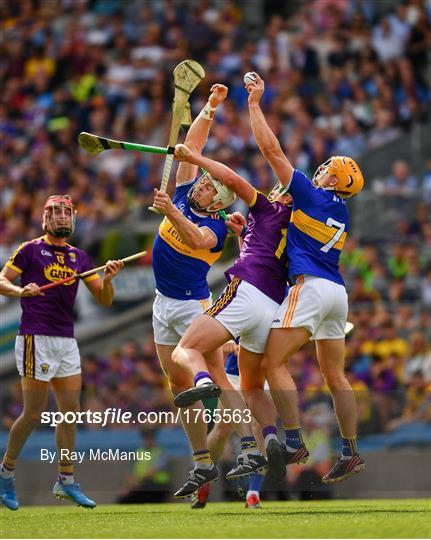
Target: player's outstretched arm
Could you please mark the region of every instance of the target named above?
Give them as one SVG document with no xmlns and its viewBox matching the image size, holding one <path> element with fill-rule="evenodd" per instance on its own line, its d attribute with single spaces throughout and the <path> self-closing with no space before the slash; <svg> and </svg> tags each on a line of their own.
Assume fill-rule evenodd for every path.
<svg viewBox="0 0 431 540">
<path fill-rule="evenodd" d="M 196 151 L 186 145 L 178 144 L 175 149 L 174 158 L 178 160 L 185 161 L 201 167 L 206 170 L 214 177 L 231 189 L 247 204 L 252 204 L 256 196 L 256 190 L 244 179 L 228 167 L 221 163 L 205 157 Z"/>
<path fill-rule="evenodd" d="M 264 82 L 257 73 L 253 72 L 256 81 L 248 84 L 246 88 L 249 93 L 248 101 L 250 118 L 252 130 L 259 148 L 263 155 L 270 165 L 282 185 L 287 187 L 291 181 L 294 169 L 292 165 L 284 153 L 278 140 L 269 126 L 260 107 L 260 100 L 264 92 Z"/>
<path fill-rule="evenodd" d="M 0 273 L 0 294 L 5 296 L 26 297 L 41 296 L 45 295 L 40 290 L 39 286 L 35 283 L 30 283 L 23 287 L 18 286 L 11 283 L 18 277 L 19 273 L 12 269 L 5 266 Z"/>
<path fill-rule="evenodd" d="M 217 239 L 215 234 L 207 227 L 199 227 L 192 222 L 185 216 L 173 205 L 169 195 L 154 188 L 154 199 L 153 206 L 168 218 L 171 223 L 173 224 L 181 239 L 186 245 L 193 249 L 211 249 L 217 245 Z"/>
<path fill-rule="evenodd" d="M 109 260 L 106 264 L 103 280 L 101 278 L 86 282 L 86 285 L 98 303 L 105 307 L 110 307 L 112 304 L 114 296 L 114 289 L 112 283 L 113 279 L 124 265 L 123 261 L 117 260 Z"/>
<path fill-rule="evenodd" d="M 221 84 L 214 84 L 211 88 L 211 93 L 207 103 L 199 114 L 195 119 L 189 129 L 184 143 L 195 151 L 200 153 L 206 144 L 213 117 L 216 109 L 227 97 L 228 88 Z M 197 175 L 198 167 L 193 164 L 184 162 L 180 164 L 177 172 L 176 183 L 179 184 L 190 181 Z"/>
</svg>

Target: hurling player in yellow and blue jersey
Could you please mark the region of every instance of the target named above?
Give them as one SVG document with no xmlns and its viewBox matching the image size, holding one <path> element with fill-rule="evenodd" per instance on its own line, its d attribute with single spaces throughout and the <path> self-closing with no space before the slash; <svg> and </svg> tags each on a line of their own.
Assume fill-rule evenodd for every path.
<svg viewBox="0 0 431 540">
<path fill-rule="evenodd" d="M 308 459 L 308 452 L 302 440 L 296 386 L 285 365 L 289 358 L 310 339 L 315 340 L 318 362 L 324 378 L 331 392 L 342 438 L 342 452 L 331 471 L 323 478 L 323 482 L 337 482 L 364 469 L 365 465 L 358 453 L 356 441 L 356 403 L 352 389 L 344 373 L 345 349 L 345 328 L 348 310 L 348 299 L 344 283 L 339 271 L 339 258 L 349 227 L 346 199 L 362 191 L 364 180 L 357 163 L 349 157 L 333 156 L 319 167 L 311 180 L 298 170 L 294 169 L 267 123 L 259 104 L 264 91 L 264 81 L 255 73 L 256 81 L 248 85 L 250 118 L 257 144 L 277 176 L 287 188 L 293 199 L 293 209 L 287 235 L 286 251 L 288 260 L 288 278 L 292 285 L 286 298 L 275 316 L 262 363 L 274 401 L 284 423 L 286 439 L 283 444 L 278 443 L 276 426 L 265 426 L 264 433 L 270 475 L 277 479 L 285 478 L 285 465 Z"/>
<path fill-rule="evenodd" d="M 233 191 L 206 172 L 198 179 L 198 165 L 182 162 L 177 171 L 175 192 L 171 201 L 168 194 L 156 190 L 153 206 L 165 215 L 158 232 L 153 249 L 153 268 L 156 281 L 156 297 L 153 308 L 153 319 L 154 337 L 159 360 L 169 380 L 174 396 L 195 385 L 210 385 L 213 379 L 220 387 L 228 391 L 223 393 L 223 407 L 234 410 L 246 408 L 245 402 L 226 377 L 221 349 L 210 352 L 205 356 L 211 373 L 202 371 L 193 376 L 172 361 L 172 352 L 194 319 L 212 305 L 207 280 L 208 271 L 221 255 L 228 228 L 217 212 L 230 206 L 236 198 Z M 201 405 L 200 401 L 193 406 L 192 412 L 185 408 L 182 414 L 183 424 L 191 443 L 195 467 L 184 484 L 173 496 L 182 498 L 190 495 L 201 486 L 218 478 L 217 468 L 212 461 L 208 448 L 206 425 L 196 411 Z M 199 154 L 205 145 L 216 107 L 226 99 L 228 89 L 224 85 L 214 84 L 208 102 L 190 127 L 184 143 Z M 239 421 L 235 425 L 236 432 L 248 441 L 248 453 L 257 455 L 266 467 L 266 461 L 261 454 L 252 435 L 250 425 Z M 234 475 L 240 476 L 255 472 L 244 467 L 238 474 L 237 469 Z"/>
</svg>

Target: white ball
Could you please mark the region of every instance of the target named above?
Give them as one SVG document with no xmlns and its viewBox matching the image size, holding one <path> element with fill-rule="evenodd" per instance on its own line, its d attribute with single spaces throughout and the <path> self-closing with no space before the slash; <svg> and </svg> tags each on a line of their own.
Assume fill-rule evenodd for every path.
<svg viewBox="0 0 431 540">
<path fill-rule="evenodd" d="M 245 85 L 247 86 L 248 85 L 251 83 L 256 82 L 256 76 L 251 72 L 247 72 L 244 76 L 243 80 Z"/>
</svg>

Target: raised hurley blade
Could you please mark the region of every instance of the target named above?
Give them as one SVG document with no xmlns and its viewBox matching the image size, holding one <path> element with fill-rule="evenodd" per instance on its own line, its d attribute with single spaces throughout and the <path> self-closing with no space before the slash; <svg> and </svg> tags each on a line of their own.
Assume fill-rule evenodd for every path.
<svg viewBox="0 0 431 540">
<path fill-rule="evenodd" d="M 174 78 L 175 88 L 187 96 L 187 100 L 200 81 L 205 77 L 205 71 L 199 63 L 193 60 L 186 60 L 177 65 L 173 72 Z M 175 92 L 175 98 L 179 93 Z"/>
<path fill-rule="evenodd" d="M 113 148 L 106 143 L 104 145 L 102 142 L 104 139 L 95 135 L 85 132 L 81 132 L 78 137 L 78 142 L 81 147 L 85 150 L 91 154 L 95 156 L 107 149 Z M 118 146 L 119 148 L 122 146 Z"/>
<path fill-rule="evenodd" d="M 93 155 L 97 155 L 105 150 L 116 149 L 162 154 L 173 154 L 174 149 L 170 149 L 137 143 L 109 139 L 85 132 L 81 132 L 78 138 L 78 141 L 81 147 Z"/>
<path fill-rule="evenodd" d="M 190 107 L 188 100 L 191 93 L 196 87 L 205 75 L 204 69 L 196 62 L 192 60 L 185 60 L 175 67 L 173 73 L 175 90 L 173 104 L 173 113 L 168 145 L 169 153 L 173 153 L 175 146 L 177 142 L 181 125 L 186 125 L 189 121 L 191 124 L 191 116 L 188 111 Z M 161 192 L 166 193 L 173 162 L 173 155 L 168 155 L 165 161 L 160 189 Z M 161 213 L 155 208 L 150 205 L 149 210 L 156 213 Z"/>
</svg>

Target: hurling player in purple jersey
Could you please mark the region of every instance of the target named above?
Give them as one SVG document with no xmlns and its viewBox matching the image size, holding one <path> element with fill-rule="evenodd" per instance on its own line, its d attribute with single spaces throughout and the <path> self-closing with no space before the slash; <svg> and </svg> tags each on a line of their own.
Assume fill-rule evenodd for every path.
<svg viewBox="0 0 431 540">
<path fill-rule="evenodd" d="M 254 400 L 265 401 L 260 411 L 254 407 L 258 421 L 275 423 L 275 409 L 269 396 L 265 395 L 263 388 L 265 380 L 260 364 L 274 315 L 285 297 L 286 285 L 286 262 L 285 245 L 287 229 L 291 215 L 291 197 L 283 187 L 282 178 L 267 197 L 228 167 L 205 157 L 183 145 L 176 145 L 175 158 L 199 165 L 227 186 L 249 205 L 249 225 L 244 235 L 239 259 L 224 273 L 229 283 L 212 307 L 193 321 L 173 353 L 173 360 L 193 374 L 195 386 L 177 396 L 175 402 L 179 407 L 189 406 L 198 400 L 221 392 L 220 388 L 213 381 L 209 373 L 209 366 L 204 355 L 234 338 L 240 338 L 239 366 L 241 377 L 241 386 L 250 405 Z"/>
<path fill-rule="evenodd" d="M 83 251 L 68 244 L 66 240 L 73 233 L 76 213 L 69 195 L 55 195 L 48 198 L 44 206 L 43 223 L 44 236 L 24 243 L 18 247 L 0 273 L 0 295 L 21 297 L 22 316 L 15 347 L 15 355 L 23 392 L 23 411 L 10 430 L 7 446 L 0 468 L 0 500 L 8 509 L 17 510 L 19 505 L 14 486 L 14 469 L 21 450 L 30 434 L 40 422 L 42 413 L 47 406 L 49 386 L 53 389 L 58 409 L 62 413 L 78 411 L 80 406 L 81 378 L 80 356 L 73 330 L 73 309 L 79 283 L 78 279 L 42 292 L 39 287 L 69 276 L 89 270 L 94 267 L 90 257 Z M 74 479 L 74 465 L 70 454 L 74 451 L 76 430 L 75 424 L 63 422 L 56 426 L 56 437 L 59 474 L 52 493 L 58 498 L 71 500 L 81 506 L 92 508 L 97 505 L 83 493 Z M 101 306 L 109 307 L 112 303 L 114 290 L 111 282 L 122 266 L 121 261 L 108 261 L 102 280 L 96 273 L 83 281 Z M 14 285 L 13 281 L 20 276 L 20 285 Z"/>
<path fill-rule="evenodd" d="M 266 121 L 259 104 L 264 91 L 264 81 L 254 72 L 255 80 L 246 87 L 249 92 L 249 110 L 253 131 L 259 148 L 277 176 L 283 178 L 293 198 L 293 210 L 286 241 L 289 281 L 293 284 L 275 316 L 262 363 L 273 398 L 284 424 L 285 442 L 279 443 L 275 425 L 265 427 L 264 432 L 270 475 L 281 480 L 285 478 L 286 464 L 301 462 L 308 458 L 308 451 L 302 439 L 296 386 L 286 366 L 290 357 L 310 339 L 315 340 L 318 363 L 325 381 L 331 393 L 342 439 L 342 452 L 332 469 L 322 480 L 327 483 L 340 481 L 365 469 L 365 464 L 358 452 L 356 438 L 356 403 L 354 393 L 344 373 L 345 355 L 345 332 L 348 310 L 348 298 L 344 282 L 339 270 L 339 257 L 349 230 L 349 219 L 346 199 L 356 195 L 363 189 L 364 181 L 361 171 L 353 159 L 346 156 L 333 156 L 319 167 L 311 180 L 303 173 L 293 167 Z"/>
</svg>

